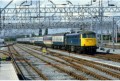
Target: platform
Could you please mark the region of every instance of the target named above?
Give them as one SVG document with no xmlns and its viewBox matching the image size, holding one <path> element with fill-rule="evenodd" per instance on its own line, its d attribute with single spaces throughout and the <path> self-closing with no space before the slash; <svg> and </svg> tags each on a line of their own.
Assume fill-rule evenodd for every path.
<svg viewBox="0 0 120 81">
<path fill-rule="evenodd" d="M 119 46 L 120 46 L 120 43 L 114 43 L 114 45 Z M 111 43 L 106 44 L 108 45 L 113 45 L 112 41 Z"/>
<path fill-rule="evenodd" d="M 104 50 L 100 50 L 101 46 L 98 50 L 97 48 L 97 52 L 101 52 L 108 53 L 116 54 L 120 54 L 120 49 L 107 48 L 104 48 Z"/>
<path fill-rule="evenodd" d="M 0 80 L 19 80 L 14 68 L 11 62 L 2 61 L 0 65 Z"/>
</svg>

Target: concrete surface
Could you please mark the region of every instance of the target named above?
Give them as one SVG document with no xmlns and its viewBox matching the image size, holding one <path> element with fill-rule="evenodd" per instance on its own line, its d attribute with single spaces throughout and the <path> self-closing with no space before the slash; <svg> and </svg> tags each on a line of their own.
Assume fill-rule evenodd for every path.
<svg viewBox="0 0 120 81">
<path fill-rule="evenodd" d="M 0 67 L 0 80 L 19 80 L 17 75 L 16 74 L 15 70 L 11 62 L 1 62 Z"/>
</svg>

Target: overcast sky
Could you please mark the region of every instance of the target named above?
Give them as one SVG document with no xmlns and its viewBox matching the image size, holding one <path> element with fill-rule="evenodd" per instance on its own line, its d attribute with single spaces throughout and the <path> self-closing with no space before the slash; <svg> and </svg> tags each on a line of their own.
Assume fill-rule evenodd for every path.
<svg viewBox="0 0 120 81">
<path fill-rule="evenodd" d="M 74 4 L 78 4 L 78 3 L 82 5 L 83 4 L 90 2 L 90 0 L 83 0 L 85 1 L 81 0 L 69 0 Z M 25 1 L 27 0 L 18 0 L 13 0 L 12 4 L 8 7 L 14 7 L 14 3 L 15 4 L 19 5 L 21 2 Z M 56 4 L 62 4 L 66 3 L 66 0 L 50 0 L 52 1 Z M 11 1 L 12 0 L 0 0 L 0 2 L 2 5 L 0 6 L 5 6 L 7 3 Z M 40 0 L 43 6 L 47 4 L 49 4 L 48 0 Z M 37 0 L 32 0 L 33 1 L 39 1 Z M 30 1 L 32 1 L 30 0 L 28 0 L 27 1 Z"/>
<path fill-rule="evenodd" d="M 72 2 L 72 4 L 78 5 L 79 3 L 79 5 L 90 4 L 91 2 L 91 0 L 68 0 Z M 13 0 L 12 4 L 8 7 L 13 7 L 16 5 L 14 4 L 19 5 L 21 4 L 19 3 L 22 3 L 24 1 L 31 1 L 31 0 L 18 0 Z M 56 4 L 65 4 L 67 0 L 50 0 Z M 0 6 L 4 7 L 2 6 L 4 6 L 12 0 L 0 0 Z M 41 1 L 41 5 L 42 4 L 41 6 L 45 6 L 46 4 L 50 4 L 51 3 L 47 0 L 39 0 Z M 120 4 L 119 2 L 120 0 L 109 0 L 111 4 L 112 3 L 113 3 L 117 5 Z M 99 1 L 100 0 L 96 0 L 96 2 L 93 2 L 93 6 L 94 4 L 95 6 L 98 5 Z M 102 0 L 104 4 L 107 4 L 108 2 L 108 0 Z M 32 1 L 35 1 L 33 2 L 38 1 L 40 1 L 38 0 L 32 0 Z"/>
</svg>

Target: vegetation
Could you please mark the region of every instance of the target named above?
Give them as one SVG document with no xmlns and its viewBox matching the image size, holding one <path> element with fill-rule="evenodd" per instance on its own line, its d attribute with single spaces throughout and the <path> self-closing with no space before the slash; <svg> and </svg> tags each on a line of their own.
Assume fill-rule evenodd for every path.
<svg viewBox="0 0 120 81">
<path fill-rule="evenodd" d="M 46 28 L 45 31 L 44 35 L 48 35 L 48 28 Z"/>
<path fill-rule="evenodd" d="M 14 37 L 8 37 L 3 40 L 10 42 L 8 41 L 15 41 L 17 39 Z"/>
<path fill-rule="evenodd" d="M 42 36 L 42 29 L 40 27 L 39 32 L 39 36 Z"/>
</svg>

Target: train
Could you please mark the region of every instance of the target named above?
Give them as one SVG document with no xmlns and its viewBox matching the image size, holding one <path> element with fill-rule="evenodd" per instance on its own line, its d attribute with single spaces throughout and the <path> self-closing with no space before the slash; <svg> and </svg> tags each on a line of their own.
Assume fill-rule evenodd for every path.
<svg viewBox="0 0 120 81">
<path fill-rule="evenodd" d="M 19 43 L 31 44 L 38 45 L 43 47 L 47 47 L 55 49 L 62 49 L 66 50 L 70 52 L 85 53 L 95 53 L 97 49 L 97 44 L 96 33 L 91 31 L 80 31 L 82 32 L 74 33 L 61 33 L 46 35 L 38 37 L 21 38 L 17 38 L 16 42 L 17 41 Z"/>
</svg>

